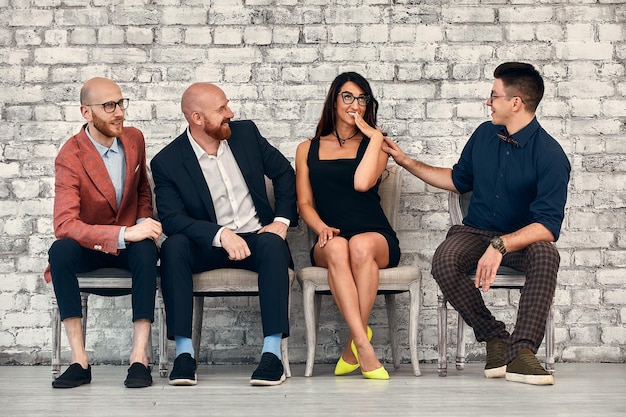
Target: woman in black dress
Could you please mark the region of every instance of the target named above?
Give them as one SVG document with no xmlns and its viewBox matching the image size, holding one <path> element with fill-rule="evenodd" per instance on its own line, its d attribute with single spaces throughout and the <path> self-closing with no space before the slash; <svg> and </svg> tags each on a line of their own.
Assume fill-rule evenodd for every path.
<svg viewBox="0 0 626 417">
<path fill-rule="evenodd" d="M 351 333 L 348 343 L 336 366 L 335 375 L 345 375 L 360 367 L 364 377 L 370 379 L 389 379 L 388 373 L 378 360 L 371 344 L 371 331 L 367 325 L 377 292 L 380 268 L 396 266 L 399 262 L 400 252 L 398 240 L 381 207 L 378 192 L 378 184 L 387 164 L 388 154 L 382 151 L 383 134 L 375 128 L 378 103 L 373 96 L 369 83 L 358 73 L 348 72 L 339 75 L 331 85 L 314 138 L 301 142 L 296 151 L 296 179 L 298 206 L 301 217 L 319 238 L 311 252 L 311 264 L 327 268 L 329 285 L 338 308 L 348 325 Z"/>
</svg>

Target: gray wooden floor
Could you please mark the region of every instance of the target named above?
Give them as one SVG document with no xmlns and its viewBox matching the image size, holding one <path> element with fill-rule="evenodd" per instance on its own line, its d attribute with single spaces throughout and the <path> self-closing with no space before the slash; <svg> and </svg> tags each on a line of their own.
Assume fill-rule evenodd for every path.
<svg viewBox="0 0 626 417">
<path fill-rule="evenodd" d="M 293 376 L 279 387 L 251 387 L 248 382 L 254 366 L 200 365 L 198 375 L 198 385 L 194 387 L 172 387 L 153 370 L 154 386 L 144 389 L 126 389 L 123 385 L 127 366 L 94 366 L 92 384 L 68 390 L 52 390 L 49 366 L 0 366 L 0 416 L 270 416 L 455 416 L 603 416 L 626 416 L 626 364 L 583 364 L 557 363 L 554 386 L 539 387 L 507 382 L 503 379 L 489 380 L 482 376 L 482 364 L 468 364 L 463 372 L 455 370 L 453 363 L 446 378 L 437 377 L 436 364 L 422 364 L 422 377 L 413 377 L 410 364 L 403 364 L 398 371 L 390 372 L 390 381 L 366 381 L 357 373 L 352 376 L 334 377 L 332 365 L 316 365 L 314 377 L 304 378 L 304 365 L 292 365 Z"/>
</svg>

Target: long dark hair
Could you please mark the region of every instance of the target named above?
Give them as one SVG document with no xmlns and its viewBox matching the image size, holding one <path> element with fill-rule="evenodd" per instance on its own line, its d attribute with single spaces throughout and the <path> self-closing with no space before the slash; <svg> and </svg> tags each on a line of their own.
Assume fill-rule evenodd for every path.
<svg viewBox="0 0 626 417">
<path fill-rule="evenodd" d="M 362 76 L 355 72 L 344 72 L 336 77 L 331 85 L 324 104 L 321 117 L 316 129 L 315 139 L 319 139 L 322 136 L 328 135 L 335 131 L 335 106 L 336 102 L 339 98 L 340 88 L 347 82 L 353 82 L 361 88 L 366 96 L 370 96 L 370 101 L 367 103 L 365 112 L 363 116 L 364 121 L 373 127 L 376 127 L 377 114 L 378 108 L 378 103 L 373 94 L 369 82 Z"/>
</svg>

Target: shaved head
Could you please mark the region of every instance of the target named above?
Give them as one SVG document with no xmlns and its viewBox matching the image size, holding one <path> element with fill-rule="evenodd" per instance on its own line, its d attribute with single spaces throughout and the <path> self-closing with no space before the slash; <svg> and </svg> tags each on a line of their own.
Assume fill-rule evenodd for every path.
<svg viewBox="0 0 626 417">
<path fill-rule="evenodd" d="M 199 112 L 216 107 L 219 99 L 226 99 L 224 92 L 220 88 L 213 84 L 209 83 L 196 83 L 188 87 L 182 96 L 181 103 L 181 108 L 184 115 L 189 123 L 191 115 L 195 112 Z"/>
<path fill-rule="evenodd" d="M 101 103 L 110 100 L 100 97 L 104 94 L 118 93 L 119 97 L 121 98 L 121 89 L 115 82 L 109 79 L 100 77 L 96 77 L 85 82 L 80 92 L 80 104 L 86 104 Z"/>
</svg>

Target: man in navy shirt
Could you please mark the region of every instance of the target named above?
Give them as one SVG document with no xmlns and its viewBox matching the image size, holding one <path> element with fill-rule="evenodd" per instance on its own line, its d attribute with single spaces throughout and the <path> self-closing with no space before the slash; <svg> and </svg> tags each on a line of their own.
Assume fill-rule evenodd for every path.
<svg viewBox="0 0 626 417">
<path fill-rule="evenodd" d="M 570 170 L 570 164 L 562 148 L 538 123 L 534 113 L 544 93 L 543 78 L 531 64 L 511 62 L 499 65 L 494 72 L 495 81 L 486 103 L 491 109 L 492 121 L 481 124 L 474 132 L 465 146 L 458 162 L 451 168 L 433 167 L 410 158 L 394 143 L 386 138 L 385 150 L 403 167 L 430 185 L 460 193 L 473 192 L 463 225 L 454 225 L 433 256 L 432 273 L 445 296 L 464 319 L 474 330 L 477 340 L 487 342 L 487 362 L 484 373 L 488 378 L 503 377 L 510 381 L 539 385 L 554 384 L 553 376 L 541 366 L 535 355 L 544 335 L 546 320 L 555 290 L 560 257 L 553 243 L 558 239 L 564 214 Z M 526 272 L 526 283 L 521 294 L 515 328 L 511 335 L 503 322 L 497 321 L 486 307 L 478 288 L 488 291 L 501 264 Z M 476 279 L 474 283 L 467 279 L 467 272 L 476 268 Z"/>
</svg>

